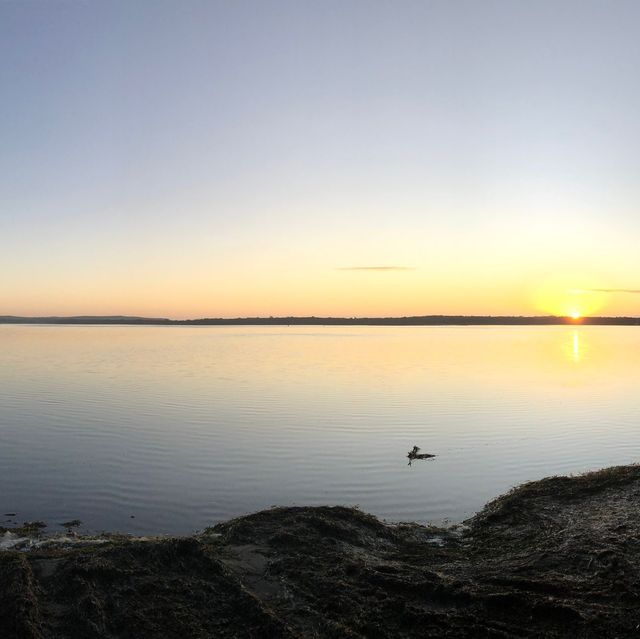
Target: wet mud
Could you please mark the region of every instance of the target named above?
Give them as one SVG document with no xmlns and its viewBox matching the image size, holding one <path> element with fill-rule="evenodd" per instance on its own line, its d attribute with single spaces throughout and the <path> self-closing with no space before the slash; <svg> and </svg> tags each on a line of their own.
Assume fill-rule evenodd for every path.
<svg viewBox="0 0 640 639">
<path fill-rule="evenodd" d="M 403 637 L 578 637 L 591 638 L 640 637 L 640 466 L 626 466 L 575 477 L 557 477 L 526 484 L 495 500 L 459 529 L 440 529 L 411 524 L 388 524 L 357 510 L 341 507 L 275 508 L 220 524 L 192 537 L 140 539 L 118 536 L 79 542 L 32 544 L 26 549 L 0 551 L 0 637 L 26 639 L 270 637 L 390 638 Z"/>
</svg>

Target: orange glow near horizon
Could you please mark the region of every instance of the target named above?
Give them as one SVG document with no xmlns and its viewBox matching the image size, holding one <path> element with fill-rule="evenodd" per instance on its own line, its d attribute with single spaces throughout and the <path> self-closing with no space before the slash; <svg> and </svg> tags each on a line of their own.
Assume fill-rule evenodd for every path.
<svg viewBox="0 0 640 639">
<path fill-rule="evenodd" d="M 539 310 L 556 316 L 569 317 L 574 320 L 578 320 L 585 316 L 594 315 L 605 307 L 609 296 L 601 290 L 601 285 L 592 278 L 581 276 L 560 274 L 549 278 L 536 289 L 534 296 L 534 306 Z"/>
<path fill-rule="evenodd" d="M 599 291 L 608 283 L 595 278 L 571 275 L 537 276 L 533 267 L 506 272 L 490 265 L 474 268 L 469 264 L 445 265 L 439 258 L 429 265 L 414 258 L 406 261 L 417 266 L 411 270 L 341 270 L 313 261 L 290 268 L 288 263 L 272 263 L 265 259 L 264 270 L 252 263 L 226 263 L 226 270 L 219 270 L 204 260 L 196 265 L 180 264 L 124 273 L 113 271 L 98 277 L 90 271 L 69 273 L 66 277 L 53 278 L 45 273 L 36 281 L 26 272 L 6 282 L 1 315 L 47 316 L 52 315 L 127 315 L 181 319 L 208 317 L 304 316 L 373 317 L 436 315 L 492 315 L 515 316 L 552 315 L 571 318 L 576 321 L 593 314 L 638 316 L 637 302 L 640 298 L 633 295 L 616 295 Z M 333 259 L 339 264 L 347 259 Z M 371 263 L 363 258 L 357 262 Z"/>
</svg>

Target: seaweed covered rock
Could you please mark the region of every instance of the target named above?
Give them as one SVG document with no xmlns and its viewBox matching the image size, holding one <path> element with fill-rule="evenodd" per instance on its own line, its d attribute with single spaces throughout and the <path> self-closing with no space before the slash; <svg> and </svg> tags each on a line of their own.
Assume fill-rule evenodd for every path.
<svg viewBox="0 0 640 639">
<path fill-rule="evenodd" d="M 626 466 L 575 477 L 556 477 L 526 484 L 491 502 L 469 522 L 463 533 L 411 524 L 387 524 L 358 510 L 340 507 L 274 508 L 218 525 L 193 538 L 140 540 L 114 537 L 99 545 L 58 548 L 51 546 L 24 552 L 0 552 L 0 637 L 11 639 L 226 637 L 373 637 L 565 637 L 604 638 L 640 636 L 640 509 L 640 466 Z"/>
</svg>

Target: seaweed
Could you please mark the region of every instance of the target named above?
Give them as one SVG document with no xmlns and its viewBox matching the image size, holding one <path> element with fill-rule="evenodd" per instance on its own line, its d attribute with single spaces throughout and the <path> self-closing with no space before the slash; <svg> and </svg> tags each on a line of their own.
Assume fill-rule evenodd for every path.
<svg viewBox="0 0 640 639">
<path fill-rule="evenodd" d="M 640 589 L 640 466 L 625 466 L 574 477 L 554 477 L 526 484 L 492 501 L 459 529 L 387 523 L 356 509 L 341 507 L 300 507 L 274 508 L 219 524 L 193 537 L 140 539 L 113 535 L 94 545 L 74 544 L 36 547 L 28 552 L 7 551 L 0 553 L 0 637 L 11 639 L 226 637 L 380 637 L 560 637 L 607 638 L 637 636 L 640 619 L 638 596 Z M 41 534 L 37 526 L 30 529 L 33 535 Z"/>
</svg>

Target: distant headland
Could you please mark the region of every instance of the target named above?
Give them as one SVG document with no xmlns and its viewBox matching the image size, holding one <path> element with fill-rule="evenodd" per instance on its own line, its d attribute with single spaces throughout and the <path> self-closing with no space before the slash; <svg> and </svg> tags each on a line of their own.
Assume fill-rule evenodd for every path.
<svg viewBox="0 0 640 639">
<path fill-rule="evenodd" d="M 153 318 L 130 316 L 78 316 L 62 317 L 54 316 L 40 317 L 0 316 L 0 324 L 110 325 L 207 325 L 234 326 L 238 325 L 253 326 L 290 326 L 294 325 L 311 326 L 392 326 L 489 325 L 507 326 L 512 325 L 609 325 L 632 326 L 640 325 L 640 317 L 584 317 L 578 318 L 558 316 L 503 316 L 451 315 L 426 315 L 421 316 L 387 317 L 318 317 L 314 316 L 218 318 L 207 318 L 178 320 L 165 318 Z"/>
</svg>

